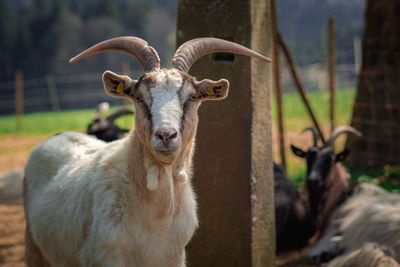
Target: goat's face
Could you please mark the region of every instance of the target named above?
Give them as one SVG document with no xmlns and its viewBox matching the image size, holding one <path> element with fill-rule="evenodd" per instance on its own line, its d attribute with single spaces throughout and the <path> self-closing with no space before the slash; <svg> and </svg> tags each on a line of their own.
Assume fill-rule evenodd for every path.
<svg viewBox="0 0 400 267">
<path fill-rule="evenodd" d="M 318 190 L 325 185 L 326 179 L 331 169 L 337 162 L 344 161 L 349 154 L 349 150 L 346 149 L 339 153 L 335 155 L 333 147 L 329 145 L 321 147 L 315 146 L 311 146 L 307 151 L 303 151 L 303 150 L 293 145 L 291 145 L 292 152 L 297 156 L 305 159 L 307 164 L 306 183 L 310 189 Z"/>
<path fill-rule="evenodd" d="M 139 137 L 145 145 L 159 161 L 168 164 L 172 162 L 180 152 L 194 137 L 197 127 L 198 118 L 196 113 L 201 102 L 205 100 L 219 100 L 223 99 L 227 96 L 229 85 L 228 81 L 223 79 L 218 81 L 205 80 L 197 81 L 189 75 L 175 69 L 160 69 L 147 73 L 137 80 L 133 80 L 126 76 L 120 76 L 107 70 L 103 75 L 103 82 L 107 93 L 113 96 L 122 97 L 127 97 L 133 102 L 136 112 L 135 128 Z"/>
</svg>

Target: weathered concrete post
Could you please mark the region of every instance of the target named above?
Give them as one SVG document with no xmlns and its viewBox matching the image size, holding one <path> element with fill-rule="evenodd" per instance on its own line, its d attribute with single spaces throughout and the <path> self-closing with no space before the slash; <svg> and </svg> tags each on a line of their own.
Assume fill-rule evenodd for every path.
<svg viewBox="0 0 400 267">
<path fill-rule="evenodd" d="M 188 246 L 188 266 L 193 267 L 233 266 L 248 267 L 274 267 L 274 223 L 270 103 L 270 64 L 245 57 L 236 55 L 217 54 L 202 59 L 193 66 L 190 73 L 197 77 L 214 79 L 227 78 L 230 82 L 230 92 L 228 98 L 217 105 L 206 102 L 200 109 L 200 119 L 194 167 L 194 187 L 198 197 L 199 209 L 200 227 Z M 212 36 L 233 41 L 270 56 L 271 40 L 269 17 L 269 0 L 180 0 L 178 11 L 177 46 L 192 38 Z"/>
</svg>

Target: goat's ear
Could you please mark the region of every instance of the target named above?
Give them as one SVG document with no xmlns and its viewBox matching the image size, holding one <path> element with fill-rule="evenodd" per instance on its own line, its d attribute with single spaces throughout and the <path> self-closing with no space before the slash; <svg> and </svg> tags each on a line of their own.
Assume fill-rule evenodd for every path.
<svg viewBox="0 0 400 267">
<path fill-rule="evenodd" d="M 214 81 L 207 79 L 206 79 L 199 81 L 195 81 L 194 84 L 196 88 L 197 94 L 197 99 L 202 100 L 221 100 L 227 97 L 229 90 L 229 84 L 228 80 L 224 79 L 218 80 L 219 81 Z"/>
<path fill-rule="evenodd" d="M 335 162 L 341 162 L 345 160 L 349 154 L 349 149 L 346 149 L 336 155 L 335 158 Z"/>
<path fill-rule="evenodd" d="M 291 149 L 293 153 L 294 154 L 299 157 L 304 158 L 306 154 L 303 150 L 293 145 L 291 145 Z"/>
<path fill-rule="evenodd" d="M 105 71 L 102 77 L 103 83 L 106 93 L 112 96 L 117 97 L 125 97 L 129 96 L 131 91 L 134 87 L 137 82 L 136 80 L 133 80 L 127 76 L 123 75 L 119 75 L 114 73 L 110 71 Z"/>
</svg>

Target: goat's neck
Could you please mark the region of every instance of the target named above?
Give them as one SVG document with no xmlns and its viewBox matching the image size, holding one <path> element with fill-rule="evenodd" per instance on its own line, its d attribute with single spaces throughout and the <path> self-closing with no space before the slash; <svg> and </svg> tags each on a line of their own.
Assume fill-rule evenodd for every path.
<svg viewBox="0 0 400 267">
<path fill-rule="evenodd" d="M 319 229 L 324 229 L 327 221 L 333 212 L 341 202 L 342 195 L 349 190 L 348 174 L 345 168 L 342 164 L 338 163 L 333 166 L 328 174 L 326 181 L 326 185 L 323 191 L 320 203 L 321 203 L 318 214 L 318 220 L 317 224 Z"/>
<path fill-rule="evenodd" d="M 128 138 L 130 149 L 128 153 L 128 157 L 131 161 L 128 165 L 128 173 L 137 192 L 144 200 L 153 201 L 158 203 L 162 202 L 165 212 L 172 212 L 176 204 L 176 200 L 179 199 L 179 194 L 182 190 L 182 185 L 190 185 L 191 169 L 194 143 L 194 139 L 183 145 L 181 152 L 171 164 L 165 164 L 157 160 L 147 146 L 136 135 L 134 130 Z"/>
</svg>

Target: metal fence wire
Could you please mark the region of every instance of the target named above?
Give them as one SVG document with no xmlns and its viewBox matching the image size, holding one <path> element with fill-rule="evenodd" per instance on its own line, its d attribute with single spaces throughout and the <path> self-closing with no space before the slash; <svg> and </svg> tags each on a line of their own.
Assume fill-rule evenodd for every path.
<svg viewBox="0 0 400 267">
<path fill-rule="evenodd" d="M 111 98 L 105 94 L 101 80 L 101 74 L 84 74 L 80 75 L 48 75 L 45 77 L 23 80 L 23 112 L 27 113 L 45 111 L 54 111 L 93 108 L 100 102 L 106 101 L 113 105 L 123 104 L 121 99 Z M 2 115 L 15 113 L 17 103 L 16 96 L 15 81 L 10 82 L 4 82 L 0 83 L 0 114 Z"/>
<path fill-rule="evenodd" d="M 101 79 L 101 74 L 97 73 L 90 73 L 88 74 L 64 75 L 54 75 L 50 74 L 44 77 L 29 79 L 25 79 L 22 81 L 22 97 L 23 113 L 67 110 L 93 108 L 100 102 L 106 101 L 113 105 L 123 105 L 122 99 L 112 98 L 106 95 L 104 91 Z M 322 90 L 326 90 L 326 73 L 324 63 L 319 63 L 311 65 L 299 67 L 299 71 L 306 88 L 311 91 Z M 10 81 L 6 82 L 0 82 L 0 115 L 13 114 L 16 112 L 17 99 L 16 94 L 16 81 Z M 355 87 L 357 77 L 354 65 L 349 65 L 338 65 L 336 71 L 337 75 L 337 79 L 336 83 L 338 88 Z M 283 86 L 286 92 L 295 90 L 293 83 L 288 72 L 284 70 L 282 74 Z"/>
</svg>

